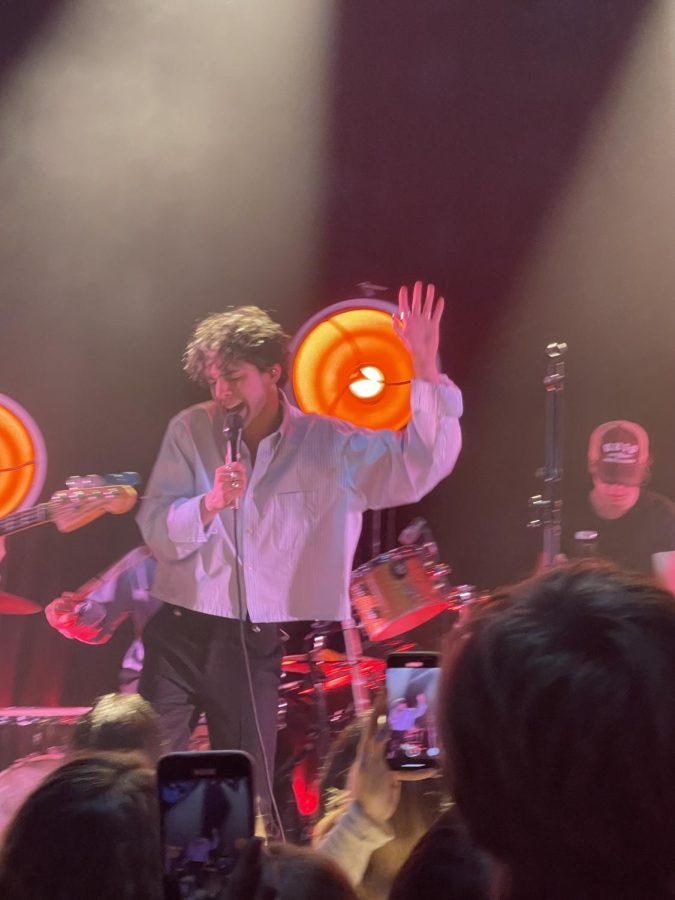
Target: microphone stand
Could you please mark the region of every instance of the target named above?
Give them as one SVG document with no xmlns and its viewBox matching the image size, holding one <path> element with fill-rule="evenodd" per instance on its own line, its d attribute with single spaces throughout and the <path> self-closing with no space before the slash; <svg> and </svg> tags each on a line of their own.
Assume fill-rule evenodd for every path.
<svg viewBox="0 0 675 900">
<path fill-rule="evenodd" d="M 543 493 L 530 497 L 530 506 L 538 513 L 538 517 L 528 523 L 528 527 L 541 527 L 543 542 L 542 564 L 546 569 L 553 566 L 561 548 L 562 500 L 561 496 L 563 471 L 562 464 L 562 445 L 563 397 L 565 377 L 565 363 L 563 358 L 567 350 L 567 343 L 551 343 L 546 346 L 547 368 L 543 382 L 546 392 L 545 435 L 545 463 L 543 468 L 537 471 L 537 477 L 542 478 L 544 483 Z"/>
</svg>

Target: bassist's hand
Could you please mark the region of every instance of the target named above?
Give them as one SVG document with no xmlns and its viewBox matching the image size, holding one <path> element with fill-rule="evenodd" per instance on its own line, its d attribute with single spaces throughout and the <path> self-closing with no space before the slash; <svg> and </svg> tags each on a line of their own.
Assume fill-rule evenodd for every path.
<svg viewBox="0 0 675 900">
<path fill-rule="evenodd" d="M 78 617 L 76 609 L 79 602 L 75 600 L 75 593 L 65 592 L 59 597 L 52 601 L 45 609 L 45 615 L 50 625 L 57 629 L 68 628 L 72 626 L 76 623 Z"/>
</svg>

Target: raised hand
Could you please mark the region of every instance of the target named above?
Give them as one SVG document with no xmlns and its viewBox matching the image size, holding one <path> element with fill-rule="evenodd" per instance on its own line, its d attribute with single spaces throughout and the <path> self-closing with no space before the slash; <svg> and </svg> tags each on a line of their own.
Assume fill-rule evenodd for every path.
<svg viewBox="0 0 675 900">
<path fill-rule="evenodd" d="M 423 300 L 423 283 L 419 280 L 413 287 L 411 300 L 406 286 L 401 287 L 399 293 L 399 314 L 393 317 L 394 329 L 411 353 L 415 370 L 415 376 L 436 383 L 440 379 L 436 359 L 439 345 L 440 323 L 445 304 L 442 296 L 434 300 L 435 288 L 433 284 L 427 285 Z"/>
</svg>

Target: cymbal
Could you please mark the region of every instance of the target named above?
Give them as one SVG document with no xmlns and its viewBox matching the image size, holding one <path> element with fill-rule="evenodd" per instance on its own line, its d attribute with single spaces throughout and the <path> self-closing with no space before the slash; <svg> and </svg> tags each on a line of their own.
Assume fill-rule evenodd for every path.
<svg viewBox="0 0 675 900">
<path fill-rule="evenodd" d="M 346 661 L 346 654 L 325 647 L 316 650 L 310 651 L 310 658 L 316 663 L 334 663 Z"/>
<path fill-rule="evenodd" d="M 42 608 L 39 604 L 19 596 L 0 591 L 0 615 L 23 615 L 34 614 L 40 612 Z"/>
<path fill-rule="evenodd" d="M 318 681 L 323 685 L 324 690 L 329 691 L 352 685 L 353 667 L 343 654 L 328 650 L 329 658 L 313 662 L 316 668 Z M 311 664 L 307 653 L 284 657 L 282 661 L 282 670 L 287 677 L 296 679 L 285 682 L 287 692 L 297 692 L 301 696 L 308 696 L 314 693 L 315 685 L 308 686 L 308 678 L 299 676 L 309 676 Z M 376 687 L 384 678 L 386 661 L 370 657 L 361 657 L 358 661 L 358 666 L 361 676 L 369 687 Z M 323 655 L 324 651 L 311 651 L 312 654 L 319 652 Z"/>
<path fill-rule="evenodd" d="M 307 654 L 295 654 L 291 655 L 287 655 L 282 658 L 282 672 L 291 672 L 305 674 L 309 672 L 309 659 Z"/>
</svg>

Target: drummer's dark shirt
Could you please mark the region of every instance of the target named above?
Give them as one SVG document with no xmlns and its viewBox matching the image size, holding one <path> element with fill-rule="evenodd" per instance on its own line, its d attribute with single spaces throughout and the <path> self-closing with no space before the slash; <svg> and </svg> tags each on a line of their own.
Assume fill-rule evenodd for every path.
<svg viewBox="0 0 675 900">
<path fill-rule="evenodd" d="M 598 517 L 586 495 L 584 504 L 577 510 L 563 507 L 563 551 L 572 559 L 579 555 L 576 551 L 574 536 L 575 532 L 584 530 L 598 532 L 598 547 L 596 555 L 629 570 L 645 574 L 653 574 L 651 555 L 658 552 L 675 550 L 675 504 L 666 497 L 643 489 L 635 505 L 619 519 L 608 520 Z"/>
</svg>

